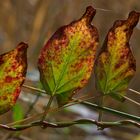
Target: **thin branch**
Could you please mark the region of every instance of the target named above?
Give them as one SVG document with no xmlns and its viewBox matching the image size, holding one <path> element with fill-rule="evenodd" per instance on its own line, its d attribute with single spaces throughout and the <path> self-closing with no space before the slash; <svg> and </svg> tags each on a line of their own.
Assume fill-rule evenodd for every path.
<svg viewBox="0 0 140 140">
<path fill-rule="evenodd" d="M 140 122 L 140 117 L 138 116 L 133 115 L 125 112 L 123 112 L 113 109 L 106 107 L 101 107 L 96 104 L 91 103 L 86 101 L 85 101 L 81 103 L 87 106 L 91 107 L 98 110 L 102 110 L 111 114 L 116 115 L 120 117 L 126 118 L 129 119 Z"/>
<path fill-rule="evenodd" d="M 54 108 L 49 110 L 49 113 L 51 113 L 59 111 L 70 106 L 75 105 L 80 103 L 90 107 L 91 108 L 98 110 L 101 110 L 117 116 L 133 120 L 134 121 L 140 122 L 140 117 L 138 116 L 137 116 L 123 112 L 116 110 L 106 107 L 100 107 L 99 105 L 95 104 L 85 101 L 79 100 L 75 99 L 75 101 L 75 102 L 71 103 L 72 104 L 68 104 L 64 106 L 63 106 L 60 108 Z M 43 113 L 35 115 L 34 115 L 25 119 L 11 123 L 7 124 L 8 125 L 14 125 L 18 123 L 22 123 L 26 121 L 32 120 L 37 117 L 41 117 Z M 78 101 L 76 103 L 76 100 Z"/>
<path fill-rule="evenodd" d="M 44 93 L 45 95 L 46 91 L 41 89 L 40 89 L 30 86 L 24 84 L 23 87 L 26 88 L 37 91 L 37 92 Z M 140 92 L 137 91 L 133 89 L 129 88 L 128 90 L 137 94 L 140 95 Z"/>
<path fill-rule="evenodd" d="M 76 99 L 74 99 L 78 101 L 70 104 L 68 104 L 59 109 L 61 110 L 63 107 L 63 109 L 73 105 L 79 104 L 80 103 L 90 107 L 91 108 L 93 108 L 97 110 L 101 110 L 108 113 L 121 117 L 129 119 L 140 122 L 140 117 L 138 116 L 133 115 L 128 113 L 119 111 L 111 108 L 106 107 L 102 107 L 96 104 L 89 102 L 81 100 Z"/>
<path fill-rule="evenodd" d="M 103 111 L 101 110 L 99 110 L 98 122 L 99 120 L 101 123 L 103 116 Z M 101 97 L 100 101 L 99 99 L 99 106 L 101 107 L 105 106 L 103 105 L 104 103 L 104 97 Z"/>
<path fill-rule="evenodd" d="M 96 126 L 101 128 L 103 131 L 103 129 L 117 126 L 121 126 L 132 125 L 136 127 L 140 128 L 140 123 L 134 122 L 136 121 L 129 120 L 125 120 L 113 122 L 100 122 L 90 119 L 79 119 L 81 120 L 77 120 L 69 122 L 61 122 L 51 123 L 46 121 L 42 121 L 42 123 L 39 119 L 39 121 L 35 121 L 31 123 L 24 125 L 19 125 L 12 127 L 11 127 L 7 125 L 0 124 L 0 128 L 12 131 L 19 131 L 27 129 L 33 127 L 37 126 L 41 126 L 41 128 L 45 128 L 44 129 L 49 127 L 52 128 L 61 128 L 68 127 L 78 124 L 78 125 L 81 124 L 79 125 L 84 124 L 91 124 L 96 125 Z"/>
<path fill-rule="evenodd" d="M 140 95 L 140 92 L 137 91 L 133 89 L 129 88 L 128 90 L 139 95 Z"/>
<path fill-rule="evenodd" d="M 74 99 L 67 104 L 61 107 L 57 108 L 50 108 L 48 112 L 51 113 L 57 112 L 62 110 L 73 105 L 75 105 L 83 102 L 83 96 L 82 98 L 76 99 Z M 42 113 L 34 115 L 33 115 L 24 119 L 14 122 L 8 124 L 6 124 L 11 126 L 19 123 L 23 123 L 26 122 L 30 120 L 32 120 L 38 117 L 40 117 L 44 114 Z M 97 97 L 101 97 L 101 95 L 99 96 L 89 97 L 85 98 L 85 100 L 89 100 L 99 98 Z"/>
<path fill-rule="evenodd" d="M 136 105 L 140 106 L 140 103 L 137 102 L 130 98 L 126 96 L 122 96 L 125 97 L 123 98 L 131 102 L 132 103 L 136 104 Z"/>
<path fill-rule="evenodd" d="M 101 107 L 96 104 L 91 103 L 86 101 L 80 101 L 77 103 L 82 103 L 83 104 L 91 107 L 98 110 L 103 110 L 104 111 L 118 116 L 121 117 L 134 120 L 135 121 L 136 121 L 140 122 L 140 117 L 138 116 L 133 115 L 128 113 L 123 112 L 113 109 L 106 107 Z M 44 90 L 42 90 L 29 86 L 24 85 L 24 87 L 28 88 L 33 90 L 42 92 L 43 91 L 44 94 Z M 78 104 L 76 103 L 75 103 L 73 104 Z M 31 116 L 30 118 L 32 119 Z M 27 118 L 26 120 L 28 120 Z"/>
<path fill-rule="evenodd" d="M 46 116 L 48 113 L 54 98 L 54 96 L 50 96 L 50 98 L 45 108 L 45 110 L 42 117 L 41 121 L 44 121 L 46 117 Z"/>
<path fill-rule="evenodd" d="M 34 91 L 46 94 L 46 91 L 41 89 L 30 86 L 23 84 L 22 88 L 23 87 L 31 90 L 35 90 Z"/>
</svg>

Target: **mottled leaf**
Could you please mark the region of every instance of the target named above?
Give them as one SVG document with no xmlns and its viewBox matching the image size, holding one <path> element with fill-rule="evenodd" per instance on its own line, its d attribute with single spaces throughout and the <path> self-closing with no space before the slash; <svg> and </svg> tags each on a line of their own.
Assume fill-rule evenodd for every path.
<svg viewBox="0 0 140 140">
<path fill-rule="evenodd" d="M 27 68 L 27 55 L 26 57 L 27 49 L 28 45 L 24 43 L 20 43 L 15 49 L 7 53 L 0 55 L 0 114 L 2 114 L 6 112 L 11 109 L 14 105 L 18 97 L 21 90 L 21 87 L 24 81 Z"/>
<path fill-rule="evenodd" d="M 91 6 L 87 7 L 85 14 L 79 19 L 80 20 L 75 21 L 68 25 L 62 27 L 58 29 L 45 45 L 41 51 L 39 58 L 38 65 L 40 72 L 41 77 L 41 81 L 47 93 L 53 95 L 57 95 L 57 97 L 59 104 L 60 105 L 61 105 L 68 102 L 67 101 L 71 99 L 72 95 L 74 94 L 86 84 L 91 74 L 94 63 L 95 56 L 97 45 L 98 47 L 98 34 L 97 29 L 93 26 L 91 24 L 92 19 L 94 16 L 96 12 Z"/>
<path fill-rule="evenodd" d="M 119 100 L 123 100 L 122 95 L 124 95 L 130 81 L 133 77 L 135 73 L 136 69 L 136 62 L 129 45 L 129 41 L 134 28 L 139 20 L 139 16 L 140 14 L 134 11 L 132 11 L 129 15 L 127 20 L 119 20 L 115 22 L 113 26 L 109 31 L 106 38 L 100 53 L 97 59 L 96 64 L 95 72 L 96 76 L 96 84 L 99 91 L 103 94 L 107 94 Z"/>
</svg>

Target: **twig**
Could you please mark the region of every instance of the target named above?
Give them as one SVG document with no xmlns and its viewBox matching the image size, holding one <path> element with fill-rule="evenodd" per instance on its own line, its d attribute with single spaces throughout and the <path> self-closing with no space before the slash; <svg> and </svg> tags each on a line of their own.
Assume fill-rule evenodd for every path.
<svg viewBox="0 0 140 140">
<path fill-rule="evenodd" d="M 41 89 L 30 86 L 23 84 L 23 87 L 29 89 L 33 90 L 37 92 L 44 93 L 45 95 L 46 91 Z"/>
<path fill-rule="evenodd" d="M 10 127 L 7 125 L 0 124 L 0 128 L 12 131 L 19 131 L 27 129 L 32 127 L 39 126 L 40 126 L 45 129 L 46 128 L 50 127 L 51 128 L 61 128 L 68 127 L 78 124 L 93 124 L 103 129 L 112 127 L 119 126 L 134 125 L 136 127 L 140 128 L 140 123 L 134 122 L 136 121 L 129 120 L 125 120 L 113 122 L 100 122 L 90 119 L 79 119 L 81 120 L 77 120 L 69 122 L 61 122 L 51 123 L 46 121 L 42 121 L 42 123 L 39 119 L 39 121 L 35 121 L 31 123 L 24 125 L 19 125 L 12 127 Z"/>
<path fill-rule="evenodd" d="M 101 110 L 108 113 L 121 117 L 129 119 L 140 122 L 140 117 L 138 116 L 133 115 L 128 113 L 119 111 L 111 108 L 106 107 L 102 107 L 96 104 L 90 102 L 79 100 L 77 101 L 79 102 L 76 102 L 63 106 L 63 109 L 70 106 L 75 105 L 80 103 L 90 107 L 91 108 L 93 108 L 97 110 Z"/>
<path fill-rule="evenodd" d="M 132 120 L 140 122 L 140 117 L 138 116 L 133 115 L 128 113 L 123 112 L 113 109 L 106 107 L 101 107 L 96 104 L 91 103 L 86 101 L 81 101 L 79 102 L 83 104 L 91 107 L 98 110 L 102 110 L 109 113 L 122 117 L 129 119 L 133 119 Z M 43 91 L 44 94 L 45 91 L 44 90 L 41 90 L 33 87 L 33 88 L 30 86 L 28 86 L 24 85 L 24 87 L 28 88 L 33 90 L 42 92 Z M 75 102 L 74 104 L 76 104 Z M 30 118 L 31 120 L 31 117 Z"/>
<path fill-rule="evenodd" d="M 49 111 L 47 112 L 51 113 L 60 111 L 64 109 L 73 105 L 79 104 L 79 103 L 83 102 L 82 98 L 78 99 L 74 99 L 70 102 L 68 103 L 70 104 L 67 104 L 61 107 L 57 108 L 53 108 L 49 109 Z M 44 114 L 42 113 L 34 115 L 33 115 L 27 118 L 14 122 L 8 124 L 6 124 L 11 126 L 17 124 L 18 123 L 22 123 L 27 121 L 32 120 L 35 118 L 40 117 Z M 100 96 L 90 97 L 86 98 L 86 100 L 95 99 L 101 96 L 100 94 Z"/>
<path fill-rule="evenodd" d="M 140 106 L 140 103 L 137 102 L 132 99 L 128 98 L 130 97 L 124 96 L 123 95 L 124 99 L 125 99 L 131 102 L 132 103 L 136 104 L 136 105 Z"/>
<path fill-rule="evenodd" d="M 125 112 L 123 112 L 113 109 L 106 107 L 101 107 L 95 104 L 85 101 L 81 103 L 87 106 L 91 107 L 98 110 L 102 110 L 111 114 L 116 115 L 120 117 L 126 118 L 129 119 L 140 122 L 140 117 L 138 116 L 133 115 Z"/>
<path fill-rule="evenodd" d="M 26 88 L 37 91 L 37 92 L 44 93 L 45 95 L 46 91 L 41 89 L 40 89 L 30 86 L 24 84 L 23 87 Z M 137 94 L 140 95 L 140 92 L 137 91 L 133 89 L 129 88 L 128 90 Z"/>
<path fill-rule="evenodd" d="M 46 116 L 48 113 L 52 102 L 54 98 L 54 96 L 50 96 L 50 98 L 48 102 L 46 108 L 45 106 L 45 110 L 42 117 L 41 121 L 44 121 L 46 117 Z"/>
<path fill-rule="evenodd" d="M 99 110 L 99 114 L 98 121 L 101 122 L 102 120 L 103 115 L 103 111 L 101 110 Z M 99 105 L 101 107 L 103 107 L 104 99 L 104 97 L 101 97 Z M 100 129 L 100 128 L 99 127 L 99 129 Z"/>
<path fill-rule="evenodd" d="M 101 110 L 117 116 L 133 120 L 134 121 L 140 122 L 140 117 L 138 116 L 137 116 L 123 112 L 116 110 L 106 107 L 101 107 L 96 104 L 95 104 L 85 101 L 77 100 L 79 101 L 69 104 L 68 104 L 60 108 L 54 108 L 49 110 L 50 113 L 54 112 L 59 111 L 70 106 L 75 105 L 79 103 L 83 104 L 90 107 L 91 108 L 98 110 Z M 7 124 L 8 125 L 14 125 L 18 123 L 22 123 L 26 121 L 33 120 L 33 118 L 42 116 L 42 112 L 41 114 L 34 115 L 25 119 L 11 123 Z"/>
<path fill-rule="evenodd" d="M 139 95 L 140 95 L 140 92 L 137 91 L 133 89 L 129 88 L 128 90 Z"/>
</svg>

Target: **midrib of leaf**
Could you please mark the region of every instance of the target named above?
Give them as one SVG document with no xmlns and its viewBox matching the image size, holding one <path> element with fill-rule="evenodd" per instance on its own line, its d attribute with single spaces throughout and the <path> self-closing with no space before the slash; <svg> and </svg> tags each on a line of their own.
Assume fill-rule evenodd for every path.
<svg viewBox="0 0 140 140">
<path fill-rule="evenodd" d="M 84 73 L 81 73 L 77 75 L 76 76 L 69 80 L 59 87 L 58 87 L 57 91 L 61 90 L 61 87 L 62 89 L 65 85 L 69 84 L 69 83 L 77 78 L 82 77 L 80 76 Z M 86 52 L 87 50 L 88 52 L 89 47 L 84 50 L 77 56 L 68 63 L 70 63 L 74 61 L 81 56 L 83 56 Z M 84 70 L 83 69 L 83 71 L 84 71 Z"/>
<path fill-rule="evenodd" d="M 111 79 L 110 78 L 110 74 L 112 67 L 112 65 L 114 61 L 114 59 L 116 55 L 114 55 L 116 52 L 117 48 L 118 50 L 118 45 L 115 46 L 114 44 L 113 49 L 114 47 L 113 51 L 113 55 L 111 53 L 110 60 L 112 61 L 109 61 L 108 71 L 106 72 L 105 70 L 106 76 L 106 80 L 104 90 L 104 94 L 106 94 L 108 89 L 107 88 L 108 83 Z M 116 40 L 116 42 L 117 42 L 117 41 Z M 108 47 L 108 49 L 109 49 L 109 48 Z M 114 53 L 114 52 L 115 52 L 115 53 Z"/>
<path fill-rule="evenodd" d="M 55 80 L 53 68 L 52 61 L 47 62 L 45 63 L 49 63 L 47 64 L 51 67 L 51 71 L 53 79 L 54 85 L 56 85 L 56 81 Z M 51 92 L 51 89 L 48 81 L 47 78 L 45 78 L 48 84 L 47 84 L 49 89 L 50 89 Z M 50 55 L 50 50 L 48 48 L 48 55 Z"/>
<path fill-rule="evenodd" d="M 82 56 L 91 48 L 88 47 L 84 50 L 78 55 L 73 59 L 70 61 L 70 63 L 74 61 L 81 56 Z"/>
<path fill-rule="evenodd" d="M 112 89 L 112 91 L 117 89 L 120 85 L 122 85 L 127 81 L 124 80 L 122 80 L 118 83 L 113 87 L 112 87 L 111 91 Z"/>
<path fill-rule="evenodd" d="M 104 94 L 106 94 L 107 91 L 106 90 L 107 90 L 107 85 L 108 85 L 109 79 L 108 77 L 109 77 L 109 74 L 110 74 L 110 69 L 112 64 L 112 61 L 110 61 L 110 60 L 112 60 L 112 54 L 110 60 L 109 60 L 110 62 L 109 62 L 108 70 L 107 71 L 105 71 L 105 75 L 106 75 L 106 81 L 105 81 L 105 86 L 104 86 Z"/>
<path fill-rule="evenodd" d="M 51 61 L 47 64 L 49 64 L 51 68 L 51 71 L 53 79 L 54 85 L 56 85 L 55 77 L 54 76 L 53 65 Z"/>
<path fill-rule="evenodd" d="M 62 88 L 66 85 L 70 83 L 72 81 L 80 77 L 81 77 L 81 74 L 82 76 L 85 69 L 83 69 L 83 71 L 71 79 L 66 82 L 57 89 L 57 91 L 61 90 L 61 88 Z"/>
<path fill-rule="evenodd" d="M 64 86 L 68 84 L 72 81 L 78 78 L 78 76 L 79 78 L 81 74 L 79 74 L 79 75 L 74 77 L 68 81 L 64 83 L 64 84 L 59 87 L 58 87 L 57 91 L 59 92 Z"/>
<path fill-rule="evenodd" d="M 53 68 L 53 67 L 51 62 L 51 69 L 53 77 L 54 84 L 56 85 L 56 81 L 55 80 Z"/>
<path fill-rule="evenodd" d="M 58 89 L 62 79 L 63 79 L 63 77 L 66 71 L 68 65 L 70 61 L 70 59 L 74 51 L 73 52 L 75 45 L 76 47 L 79 43 L 80 42 L 80 38 L 81 38 L 79 34 L 75 34 L 70 41 L 70 42 L 68 46 L 68 49 L 70 46 L 71 50 L 70 53 L 67 57 L 62 68 L 62 72 L 61 72 L 59 77 L 57 81 L 57 85 L 56 83 L 54 90 L 52 94 L 55 94 L 57 90 Z M 73 40 L 74 38 L 74 42 Z"/>
<path fill-rule="evenodd" d="M 127 61 L 125 64 L 122 64 L 124 65 L 119 68 L 115 70 L 117 71 L 113 72 L 115 73 L 113 74 L 112 75 L 109 79 L 108 81 L 112 80 L 113 78 L 119 76 L 121 71 L 121 73 L 125 72 L 128 65 Z"/>
</svg>

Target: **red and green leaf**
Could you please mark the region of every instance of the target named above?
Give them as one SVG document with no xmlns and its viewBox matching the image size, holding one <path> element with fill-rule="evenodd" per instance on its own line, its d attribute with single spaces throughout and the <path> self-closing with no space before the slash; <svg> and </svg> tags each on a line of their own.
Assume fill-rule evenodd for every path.
<svg viewBox="0 0 140 140">
<path fill-rule="evenodd" d="M 95 56 L 97 45 L 98 47 L 98 34 L 97 29 L 93 26 L 91 24 L 92 19 L 96 13 L 95 9 L 90 6 L 91 7 L 87 7 L 87 9 L 85 13 L 79 20 L 75 21 L 68 25 L 62 27 L 58 29 L 45 45 L 41 51 L 39 58 L 38 65 L 40 72 L 41 77 L 41 81 L 47 93 L 51 95 L 57 95 L 57 98 L 60 106 L 61 105 L 67 103 L 75 93 L 85 85 L 90 77 L 94 63 Z"/>
<path fill-rule="evenodd" d="M 27 68 L 27 44 L 23 43 L 20 43 L 15 49 L 7 53 L 0 55 L 0 114 L 2 114 L 8 111 L 14 106 L 19 95 L 21 90 L 21 87 L 25 79 L 25 76 Z"/>
<path fill-rule="evenodd" d="M 99 91 L 104 94 L 107 94 L 119 100 L 123 99 L 122 95 L 124 95 L 128 87 L 128 85 L 130 81 L 133 77 L 135 73 L 136 69 L 136 62 L 129 45 L 129 41 L 134 28 L 138 22 L 140 14 L 134 11 L 132 11 L 129 15 L 127 19 L 128 20 L 119 20 L 115 22 L 113 26 L 109 31 L 106 38 L 100 53 L 97 59 L 96 64 L 95 72 L 96 76 L 96 84 Z"/>
</svg>

